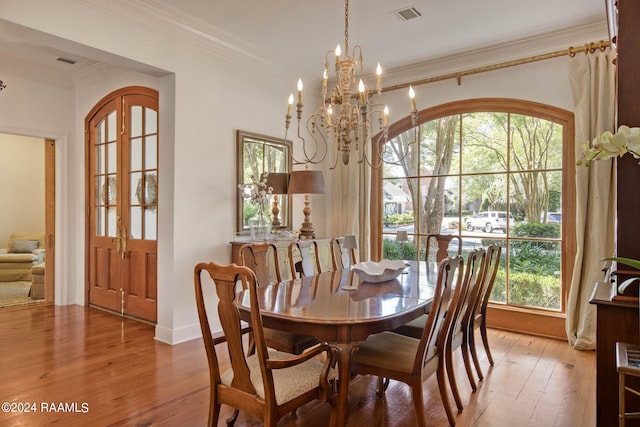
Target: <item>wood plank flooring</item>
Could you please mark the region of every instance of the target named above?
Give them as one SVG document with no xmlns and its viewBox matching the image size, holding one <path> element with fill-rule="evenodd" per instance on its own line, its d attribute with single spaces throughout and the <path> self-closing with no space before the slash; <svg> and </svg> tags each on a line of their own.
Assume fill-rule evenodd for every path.
<svg viewBox="0 0 640 427">
<path fill-rule="evenodd" d="M 206 356 L 200 339 L 173 346 L 155 341 L 153 327 L 92 309 L 77 306 L 59 307 L 38 304 L 14 308 L 0 308 L 0 402 L 35 405 L 35 413 L 0 412 L 0 426 L 202 426 L 206 423 L 208 407 L 208 378 Z M 457 426 L 595 426 L 595 352 L 578 352 L 561 341 L 495 330 L 488 335 L 496 364 L 490 370 L 484 352 L 479 349 L 485 377 L 477 393 L 471 393 L 459 351 L 455 355 L 456 371 L 465 409 L 457 415 Z M 354 377 L 350 386 L 350 426 L 403 427 L 416 425 L 409 387 L 392 381 L 384 399 L 375 398 L 375 377 Z M 325 426 L 328 422 L 328 406 L 324 403 L 312 403 L 280 421 L 280 426 Z M 447 423 L 434 376 L 424 383 L 425 401 L 430 425 L 444 427 Z M 260 422 L 241 413 L 236 426 L 259 426 Z M 224 406 L 220 426 L 233 410 Z"/>
</svg>

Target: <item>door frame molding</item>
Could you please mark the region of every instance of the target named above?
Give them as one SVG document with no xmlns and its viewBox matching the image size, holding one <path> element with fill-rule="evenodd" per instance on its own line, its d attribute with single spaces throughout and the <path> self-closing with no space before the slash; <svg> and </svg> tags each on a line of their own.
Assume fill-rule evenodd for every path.
<svg viewBox="0 0 640 427">
<path fill-rule="evenodd" d="M 155 89 L 142 86 L 126 86 L 109 93 L 96 102 L 84 119 L 84 138 L 85 174 L 85 194 L 84 198 L 85 212 L 85 221 L 84 282 L 84 296 L 85 306 L 90 306 L 91 270 L 90 262 L 91 238 L 91 227 L 94 215 L 91 210 L 92 206 L 90 199 L 90 191 L 92 184 L 92 177 L 90 173 L 91 156 L 94 152 L 90 149 L 91 135 L 90 123 L 94 116 L 107 104 L 117 98 L 122 98 L 123 96 L 136 95 L 149 96 L 155 98 L 159 103 L 159 92 Z M 140 321 L 152 324 L 156 323 L 130 314 L 121 312 L 120 315 Z M 107 308 L 94 305 L 92 307 L 104 310 L 113 314 L 119 313 Z M 156 315 L 157 317 L 158 304 L 156 296 Z M 119 127 L 121 118 L 118 119 Z M 157 239 L 156 241 L 156 253 L 157 251 Z"/>
<path fill-rule="evenodd" d="M 45 146 L 45 160 L 44 164 L 45 180 L 45 263 L 45 303 L 54 303 L 55 299 L 55 267 L 56 263 L 55 252 L 55 237 L 56 211 L 55 207 L 56 197 L 56 174 L 55 139 L 45 138 L 44 142 Z"/>
</svg>

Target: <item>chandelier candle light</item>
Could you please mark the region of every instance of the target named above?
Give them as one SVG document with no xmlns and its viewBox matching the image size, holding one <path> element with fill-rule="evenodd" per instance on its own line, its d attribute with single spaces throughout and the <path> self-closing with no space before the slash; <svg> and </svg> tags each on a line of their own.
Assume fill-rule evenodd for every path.
<svg viewBox="0 0 640 427">
<path fill-rule="evenodd" d="M 301 127 L 303 108 L 303 84 L 301 79 L 298 80 L 298 100 L 296 105 L 297 125 L 297 136 L 302 141 L 303 159 L 295 162 L 317 164 L 323 162 L 330 151 L 335 151 L 335 158 L 329 157 L 331 170 L 337 166 L 339 156 L 344 165 L 348 165 L 353 151 L 358 163 L 366 163 L 372 167 L 380 167 L 384 161 L 381 146 L 388 140 L 389 118 L 389 109 L 379 101 L 382 90 L 381 76 L 383 71 L 379 63 L 376 70 L 375 102 L 370 89 L 360 77 L 357 86 L 357 95 L 351 86 L 356 84 L 356 66 L 363 70 L 362 48 L 356 45 L 350 55 L 348 35 L 349 9 L 349 0 L 345 0 L 345 48 L 344 57 L 339 44 L 334 51 L 327 51 L 322 83 L 322 96 L 323 104 L 307 119 L 306 126 L 315 145 L 311 151 L 301 133 Z M 328 93 L 328 80 L 329 60 L 332 53 L 335 57 L 336 86 Z M 410 86 L 411 118 L 413 127 L 417 127 L 417 112 L 414 89 Z M 291 124 L 294 97 L 292 92 L 289 98 L 285 126 L 286 124 L 285 141 Z M 371 135 L 374 121 L 378 121 L 379 137 L 374 144 Z M 333 147 L 329 148 L 329 141 Z"/>
</svg>

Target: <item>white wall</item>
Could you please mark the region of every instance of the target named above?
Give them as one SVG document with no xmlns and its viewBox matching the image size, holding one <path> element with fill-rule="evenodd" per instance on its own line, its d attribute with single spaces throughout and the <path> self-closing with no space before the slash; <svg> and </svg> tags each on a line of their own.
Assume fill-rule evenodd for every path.
<svg viewBox="0 0 640 427">
<path fill-rule="evenodd" d="M 45 156 L 43 138 L 34 138 L 0 133 L 0 248 L 5 246 L 11 232 L 44 232 L 45 222 L 44 164 Z"/>
<path fill-rule="evenodd" d="M 58 246 L 65 256 L 57 256 L 64 280 L 57 279 L 56 303 L 84 304 L 84 154 L 83 137 L 84 117 L 98 100 L 112 90 L 129 85 L 150 86 L 160 91 L 160 129 L 158 319 L 156 334 L 158 339 L 173 343 L 196 337 L 199 333 L 193 295 L 193 266 L 200 261 L 229 262 L 235 221 L 235 152 L 234 131 L 238 129 L 279 137 L 284 135 L 284 116 L 287 98 L 298 78 L 259 61 L 178 37 L 162 35 L 71 0 L 47 1 L 0 0 L 0 15 L 3 19 L 78 43 L 68 48 L 78 48 L 86 56 L 94 55 L 114 65 L 85 70 L 70 82 L 41 85 L 37 77 L 22 80 L 18 75 L 4 72 L 8 65 L 0 63 L 0 74 L 9 87 L 0 94 L 0 130 L 17 126 L 31 134 L 53 136 L 60 142 L 58 218 L 63 217 L 57 225 Z M 556 59 L 464 78 L 461 87 L 450 81 L 416 87 L 418 109 L 452 100 L 489 96 L 528 99 L 570 109 L 572 104 L 566 69 L 567 59 Z M 330 197 L 312 196 L 313 220 L 318 235 L 332 235 Z M 384 94 L 395 119 L 407 114 L 409 103 L 404 92 Z M 295 199 L 293 225 L 297 228 L 302 221 L 302 199 Z M 429 67 L 411 71 L 416 76 L 432 73 Z M 148 72 L 135 64 L 147 64 L 155 67 Z M 136 61 L 127 67 L 124 57 Z M 117 61 L 104 54 L 118 55 Z"/>
</svg>

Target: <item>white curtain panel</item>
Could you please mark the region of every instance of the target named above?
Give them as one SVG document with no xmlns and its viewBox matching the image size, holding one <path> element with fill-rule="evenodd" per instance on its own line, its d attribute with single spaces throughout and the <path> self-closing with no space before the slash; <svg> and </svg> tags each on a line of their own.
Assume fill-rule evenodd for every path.
<svg viewBox="0 0 640 427">
<path fill-rule="evenodd" d="M 603 280 L 602 258 L 612 256 L 614 249 L 615 227 L 616 185 L 614 160 L 595 161 L 588 167 L 576 165 L 576 231 L 577 249 L 572 280 L 566 308 L 566 331 L 569 343 L 575 348 L 581 350 L 593 350 L 596 346 L 596 309 L 589 301 L 596 283 Z M 613 131 L 615 126 L 615 71 L 612 60 L 615 56 L 609 49 L 605 51 L 587 55 L 578 54 L 570 60 L 569 70 L 575 107 L 575 144 L 576 160 L 581 157 L 584 144 L 605 131 Z"/>
<path fill-rule="evenodd" d="M 366 163 L 357 163 L 357 157 L 352 152 L 352 157 L 348 165 L 338 164 L 336 170 L 329 172 L 335 174 L 333 179 L 337 181 L 333 183 L 332 192 L 333 220 L 329 227 L 335 236 L 355 235 L 357 239 L 359 260 L 370 260 L 370 237 L 371 233 L 370 220 L 371 186 L 371 169 Z"/>
</svg>

